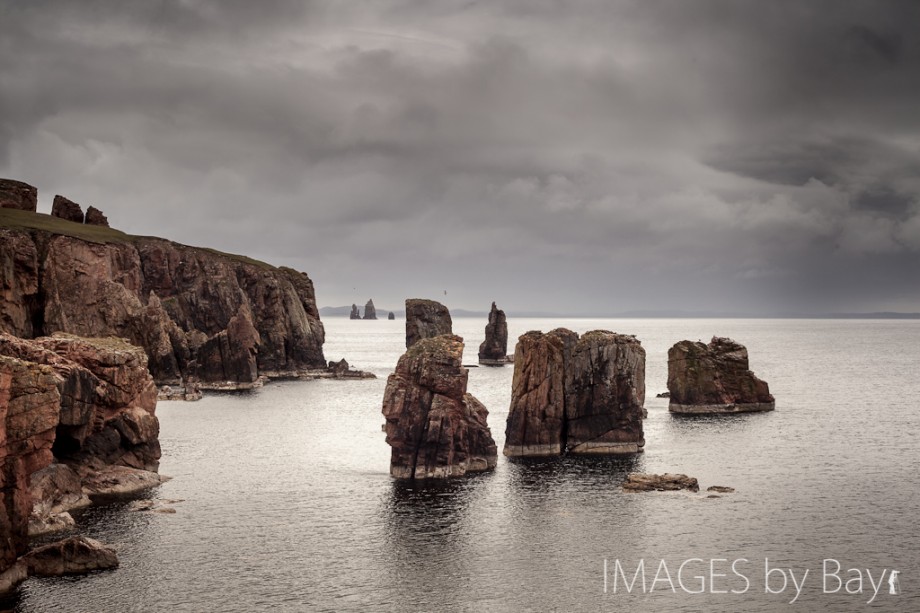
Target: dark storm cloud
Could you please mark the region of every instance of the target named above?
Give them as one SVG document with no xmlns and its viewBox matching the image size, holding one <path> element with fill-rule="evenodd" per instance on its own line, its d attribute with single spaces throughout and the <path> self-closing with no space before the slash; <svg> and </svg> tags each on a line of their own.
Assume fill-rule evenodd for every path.
<svg viewBox="0 0 920 613">
<path fill-rule="evenodd" d="M 915 31 L 920 8 L 913 2 L 487 2 L 186 2 L 6 2 L 0 10 L 0 174 L 37 183 L 45 208 L 55 192 L 102 207 L 120 228 L 248 254 L 310 271 L 322 304 L 374 301 L 393 309 L 408 295 L 449 295 L 452 306 L 478 308 L 496 298 L 511 310 L 619 311 L 632 309 L 793 310 L 800 308 L 918 310 L 917 264 L 920 242 L 920 55 Z"/>
</svg>

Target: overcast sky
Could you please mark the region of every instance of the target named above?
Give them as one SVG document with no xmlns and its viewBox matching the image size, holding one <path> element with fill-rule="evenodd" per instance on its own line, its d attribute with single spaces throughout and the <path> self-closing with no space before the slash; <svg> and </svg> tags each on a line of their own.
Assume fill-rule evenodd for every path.
<svg viewBox="0 0 920 613">
<path fill-rule="evenodd" d="M 199 0 L 44 2 L 0 2 L 0 175 L 36 184 L 44 213 L 56 192 L 103 210 L 116 228 L 249 255 L 309 272 L 324 307 L 374 299 L 379 308 L 400 308 L 405 297 L 440 297 L 451 307 L 485 310 L 493 299 L 506 309 L 578 313 L 657 309 L 771 312 L 782 310 L 920 311 L 920 2 L 772 1 L 391 1 L 267 2 Z"/>
</svg>

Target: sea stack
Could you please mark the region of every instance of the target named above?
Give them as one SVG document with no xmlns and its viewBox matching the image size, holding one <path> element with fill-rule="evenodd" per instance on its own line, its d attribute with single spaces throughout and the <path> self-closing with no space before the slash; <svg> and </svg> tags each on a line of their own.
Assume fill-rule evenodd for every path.
<svg viewBox="0 0 920 613">
<path fill-rule="evenodd" d="M 407 350 L 420 340 L 446 334 L 452 334 L 452 321 L 449 311 L 446 306 L 436 301 L 423 299 L 406 299 L 406 344 Z"/>
<path fill-rule="evenodd" d="M 360 320 L 361 318 L 360 310 L 356 304 L 353 304 L 351 309 L 350 316 L 349 316 L 351 320 Z"/>
<path fill-rule="evenodd" d="M 488 411 L 477 399 L 467 392 L 468 370 L 462 367 L 463 339 L 452 335 L 443 335 L 420 340 L 412 345 L 399 360 L 395 371 L 388 379 L 383 401 L 382 412 L 385 418 L 386 441 L 392 447 L 390 472 L 393 477 L 410 479 L 441 478 L 461 476 L 469 472 L 487 471 L 495 467 L 497 460 L 497 449 L 487 424 Z"/>
<path fill-rule="evenodd" d="M 545 334 L 533 331 L 521 336 L 515 350 L 515 368 L 512 386 L 512 398 L 507 422 L 504 455 L 513 457 L 558 455 L 564 453 L 594 455 L 636 453 L 642 451 L 644 444 L 642 417 L 645 393 L 645 352 L 636 337 L 600 330 L 586 333 L 581 337 L 568 329 L 557 329 Z"/>
<path fill-rule="evenodd" d="M 80 223 L 84 223 L 84 214 L 80 205 L 61 195 L 55 195 L 53 201 L 51 215 L 69 221 Z"/>
<path fill-rule="evenodd" d="M 377 320 L 376 310 L 372 299 L 369 299 L 365 306 L 365 310 L 363 318 L 365 320 Z"/>
<path fill-rule="evenodd" d="M 392 312 L 389 312 L 387 319 L 390 320 L 395 320 L 395 313 L 391 311 Z"/>
<path fill-rule="evenodd" d="M 485 331 L 485 339 L 479 348 L 479 363 L 485 365 L 504 365 L 507 361 L 507 340 L 508 334 L 506 318 L 504 311 L 498 309 L 493 301 Z"/>
<path fill-rule="evenodd" d="M 713 337 L 709 344 L 685 340 L 675 344 L 668 352 L 668 388 L 670 395 L 669 410 L 674 413 L 693 414 L 714 414 L 770 411 L 775 409 L 775 399 L 769 392 L 768 384 L 757 377 L 749 369 L 748 353 L 745 347 L 729 338 Z"/>
<path fill-rule="evenodd" d="M 8 179 L 0 179 L 0 208 L 6 208 L 32 212 L 36 212 L 37 208 L 37 188 L 24 182 Z"/>
</svg>

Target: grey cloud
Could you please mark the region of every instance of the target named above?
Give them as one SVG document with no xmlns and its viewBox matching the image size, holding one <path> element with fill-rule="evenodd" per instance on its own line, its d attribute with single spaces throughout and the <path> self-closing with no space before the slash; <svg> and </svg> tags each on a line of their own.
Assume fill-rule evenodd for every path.
<svg viewBox="0 0 920 613">
<path fill-rule="evenodd" d="M 903 289 L 920 253 L 920 52 L 911 25 L 920 22 L 920 7 L 910 2 L 550 2 L 227 2 L 189 0 L 182 2 L 9 2 L 0 8 L 0 174 L 37 183 L 46 209 L 54 192 L 102 207 L 122 229 L 240 252 L 306 270 L 315 278 L 321 304 L 361 302 L 371 295 L 382 308 L 395 308 L 409 293 L 436 296 L 449 289 L 453 307 L 480 308 L 496 298 L 511 310 L 617 311 L 646 308 L 792 310 L 799 308 L 919 310 L 920 289 Z"/>
</svg>

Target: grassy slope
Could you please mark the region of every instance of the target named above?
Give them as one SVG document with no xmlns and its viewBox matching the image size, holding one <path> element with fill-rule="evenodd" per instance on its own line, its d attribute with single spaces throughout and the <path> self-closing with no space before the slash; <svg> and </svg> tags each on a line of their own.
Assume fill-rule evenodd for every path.
<svg viewBox="0 0 920 613">
<path fill-rule="evenodd" d="M 25 231 L 36 230 L 58 235 L 62 235 L 98 244 L 121 243 L 135 243 L 143 239 L 166 240 L 153 237 L 130 235 L 115 229 L 99 226 L 87 225 L 65 220 L 45 214 L 29 212 L 11 209 L 0 208 L 0 228 L 6 228 Z M 264 262 L 240 255 L 224 253 L 214 249 L 207 248 L 191 247 L 199 249 L 242 263 L 268 269 L 276 268 Z"/>
</svg>

